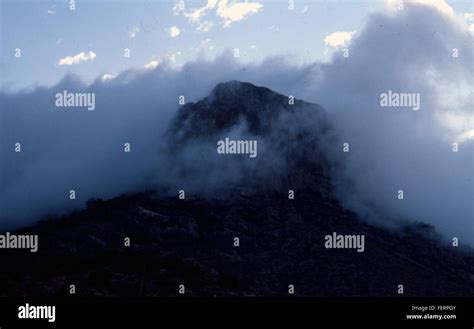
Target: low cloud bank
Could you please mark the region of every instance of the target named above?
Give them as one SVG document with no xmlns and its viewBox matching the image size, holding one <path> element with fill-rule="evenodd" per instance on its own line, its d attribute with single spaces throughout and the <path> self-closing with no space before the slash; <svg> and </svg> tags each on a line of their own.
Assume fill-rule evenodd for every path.
<svg viewBox="0 0 474 329">
<path fill-rule="evenodd" d="M 123 193 L 158 187 L 171 179 L 163 168 L 169 168 L 162 138 L 177 110 L 179 97 L 184 94 L 186 102 L 196 101 L 207 95 L 217 83 L 230 80 L 241 80 L 268 87 L 278 92 L 323 105 L 338 139 L 327 144 L 325 151 L 332 164 L 332 176 L 337 193 L 343 204 L 371 222 L 392 225 L 398 220 L 421 221 L 434 224 L 446 238 L 456 236 L 474 245 L 474 144 L 472 139 L 474 126 L 474 61 L 473 36 L 466 23 L 433 7 L 407 3 L 403 11 L 372 12 L 363 28 L 353 35 L 346 49 L 338 48 L 329 62 L 296 67 L 286 58 L 271 58 L 260 64 L 242 66 L 227 53 L 211 61 L 199 60 L 189 63 L 178 69 L 165 62 L 153 69 L 129 70 L 112 79 L 105 80 L 98 78 L 92 85 L 83 85 L 76 77 L 68 76 L 54 87 L 12 94 L 0 93 L 1 147 L 0 228 L 10 228 L 29 224 L 49 214 L 60 214 L 83 207 L 88 198 L 110 198 Z M 54 106 L 55 95 L 64 91 L 95 94 L 95 111 L 74 108 L 61 109 Z M 418 111 L 409 106 L 380 106 L 381 93 L 412 93 L 419 95 L 420 107 Z M 76 201 L 69 200 L 70 189 L 76 190 Z M 131 153 L 123 152 L 124 143 L 130 143 Z M 15 143 L 21 143 L 21 153 L 14 153 Z M 342 143 L 349 143 L 349 152 L 342 152 Z M 458 152 L 453 152 L 453 143 L 457 143 Z M 399 190 L 403 190 L 403 200 L 399 199 Z M 219 188 L 218 184 L 207 189 Z"/>
</svg>

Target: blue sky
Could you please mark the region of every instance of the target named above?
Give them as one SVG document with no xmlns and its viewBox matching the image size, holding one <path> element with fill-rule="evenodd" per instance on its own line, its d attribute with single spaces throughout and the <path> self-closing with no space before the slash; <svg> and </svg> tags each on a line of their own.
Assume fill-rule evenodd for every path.
<svg viewBox="0 0 474 329">
<path fill-rule="evenodd" d="M 282 54 L 289 55 L 297 63 L 326 60 L 330 53 L 326 37 L 337 31 L 348 33 L 362 28 L 365 16 L 369 11 L 384 4 L 380 2 L 362 1 L 294 1 L 294 9 L 290 11 L 291 1 L 250 0 L 241 7 L 234 7 L 239 1 L 184 1 L 184 10 L 179 10 L 179 1 L 154 1 L 148 0 L 102 1 L 75 0 L 75 10 L 70 10 L 71 0 L 46 1 L 1 0 L 0 13 L 1 21 L 0 40 L 1 66 L 0 89 L 13 91 L 34 86 L 50 86 L 56 83 L 67 73 L 75 73 L 87 82 L 105 74 L 113 76 L 127 69 L 142 67 L 148 64 L 152 66 L 167 60 L 178 66 L 199 56 L 213 57 L 226 50 L 239 49 L 241 61 L 257 62 L 269 56 Z M 472 13 L 472 1 L 447 2 L 458 13 Z M 15 57 L 15 51 L 18 47 L 21 51 L 21 57 Z M 130 49 L 130 57 L 124 57 L 125 48 Z M 239 12 L 244 14 L 235 16 Z"/>
</svg>

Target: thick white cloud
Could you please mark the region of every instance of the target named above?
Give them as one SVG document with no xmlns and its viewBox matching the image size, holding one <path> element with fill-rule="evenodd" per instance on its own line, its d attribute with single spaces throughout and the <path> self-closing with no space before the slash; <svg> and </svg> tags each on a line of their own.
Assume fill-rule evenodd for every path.
<svg viewBox="0 0 474 329">
<path fill-rule="evenodd" d="M 447 15 L 454 15 L 454 11 L 452 7 L 443 0 L 402 0 L 404 1 L 398 0 L 386 0 L 385 3 L 389 9 L 395 10 L 399 10 L 402 3 L 403 8 L 406 4 L 410 5 L 412 4 L 417 5 L 428 6 L 434 8 L 443 13 Z"/>
<path fill-rule="evenodd" d="M 257 2 L 247 2 L 249 1 L 242 2 L 223 0 L 218 1 L 216 0 L 209 0 L 205 6 L 190 11 L 184 14 L 188 19 L 192 25 L 196 26 L 196 31 L 201 32 L 208 32 L 214 24 L 211 19 L 203 19 L 213 12 L 221 21 L 224 27 L 229 27 L 232 23 L 240 21 L 249 15 L 259 12 L 263 7 L 263 5 Z"/>
<path fill-rule="evenodd" d="M 461 142 L 462 143 L 467 141 L 468 140 L 474 140 L 474 129 L 471 129 L 459 135 L 458 138 L 459 142 Z"/>
<path fill-rule="evenodd" d="M 257 2 L 246 2 L 242 3 L 232 2 L 229 4 L 227 0 L 221 0 L 217 7 L 217 15 L 222 18 L 224 23 L 224 27 L 229 27 L 232 23 L 237 22 L 243 19 L 247 16 L 259 12 L 263 7 L 263 5 Z"/>
<path fill-rule="evenodd" d="M 355 32 L 356 31 L 350 32 L 338 31 L 340 32 L 335 32 L 327 36 L 326 36 L 324 40 L 326 45 L 336 48 L 339 47 L 346 47 L 354 34 Z"/>
<path fill-rule="evenodd" d="M 72 65 L 87 61 L 93 61 L 96 57 L 96 53 L 92 52 L 94 51 L 92 51 L 86 52 L 82 52 L 76 55 L 71 56 L 67 56 L 63 58 L 62 58 L 58 61 L 58 65 L 62 66 L 63 65 Z"/>
<path fill-rule="evenodd" d="M 160 63 L 160 60 L 156 60 L 158 59 L 154 60 L 153 60 L 143 66 L 146 69 L 153 69 L 157 67 Z"/>
</svg>

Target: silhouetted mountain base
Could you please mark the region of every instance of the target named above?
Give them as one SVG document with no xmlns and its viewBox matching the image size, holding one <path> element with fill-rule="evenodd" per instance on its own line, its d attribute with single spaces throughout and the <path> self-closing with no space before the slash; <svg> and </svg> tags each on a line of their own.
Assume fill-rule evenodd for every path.
<svg viewBox="0 0 474 329">
<path fill-rule="evenodd" d="M 187 296 L 261 296 L 288 295 L 288 285 L 294 285 L 296 296 L 397 296 L 398 285 L 403 283 L 405 296 L 461 296 L 474 294 L 474 255 L 456 248 L 441 247 L 434 241 L 413 230 L 394 234 L 361 222 L 351 213 L 343 210 L 336 201 L 297 191 L 295 200 L 288 200 L 286 194 L 263 195 L 257 198 L 235 194 L 224 200 L 201 200 L 155 199 L 149 194 L 125 196 L 108 201 L 97 200 L 89 202 L 89 208 L 60 220 L 45 222 L 24 231 L 39 235 L 39 251 L 35 254 L 28 251 L 3 250 L 0 278 L 0 296 L 68 295 L 70 283 L 76 285 L 77 295 L 126 296 L 177 296 L 180 283 L 185 286 Z M 365 234 L 365 251 L 360 253 L 353 249 L 325 249 L 324 236 L 333 233 Z M 130 238 L 131 247 L 124 247 L 125 236 Z M 234 237 L 240 237 L 240 247 L 234 247 Z"/>
</svg>

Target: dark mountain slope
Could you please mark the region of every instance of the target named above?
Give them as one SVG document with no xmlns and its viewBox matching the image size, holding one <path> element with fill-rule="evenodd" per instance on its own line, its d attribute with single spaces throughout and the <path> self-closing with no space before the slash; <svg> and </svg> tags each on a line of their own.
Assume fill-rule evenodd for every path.
<svg viewBox="0 0 474 329">
<path fill-rule="evenodd" d="M 65 295 L 69 293 L 69 284 L 76 284 L 78 295 L 153 296 L 177 296 L 179 284 L 184 284 L 188 295 L 199 296 L 287 295 L 288 284 L 294 284 L 298 296 L 396 296 L 398 284 L 404 284 L 405 296 L 472 296 L 474 292 L 474 258 L 472 253 L 458 249 L 444 248 L 421 234 L 427 227 L 394 234 L 360 222 L 352 213 L 343 211 L 336 201 L 323 201 L 303 192 L 297 194 L 295 200 L 288 200 L 286 195 L 268 194 L 257 198 L 235 194 L 224 200 L 200 200 L 156 199 L 147 194 L 125 196 L 108 201 L 90 201 L 89 208 L 58 221 L 46 222 L 26 231 L 40 235 L 40 250 L 36 255 L 25 251 L 2 251 L 2 266 L 0 272 L 0 296 Z M 366 234 L 365 251 L 361 253 L 348 249 L 324 249 L 324 236 L 333 232 L 344 234 Z M 124 237 L 131 237 L 131 247 L 124 247 Z M 234 237 L 240 237 L 240 247 L 234 247 Z"/>
</svg>

